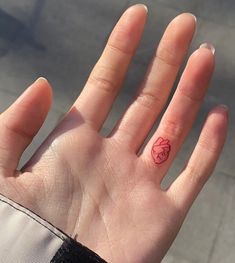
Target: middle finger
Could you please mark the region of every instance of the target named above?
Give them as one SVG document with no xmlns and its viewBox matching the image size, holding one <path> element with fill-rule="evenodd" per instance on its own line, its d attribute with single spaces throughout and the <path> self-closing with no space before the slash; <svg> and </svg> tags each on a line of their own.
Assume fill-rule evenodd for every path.
<svg viewBox="0 0 235 263">
<path fill-rule="evenodd" d="M 149 132 L 166 102 L 184 57 L 187 52 L 195 30 L 195 17 L 191 14 L 186 13 L 178 16 L 170 23 L 166 30 L 160 43 L 155 56 L 148 70 L 144 80 L 137 95 L 137 96 L 113 131 L 114 138 L 128 146 L 132 150 L 136 152 L 142 144 Z"/>
</svg>

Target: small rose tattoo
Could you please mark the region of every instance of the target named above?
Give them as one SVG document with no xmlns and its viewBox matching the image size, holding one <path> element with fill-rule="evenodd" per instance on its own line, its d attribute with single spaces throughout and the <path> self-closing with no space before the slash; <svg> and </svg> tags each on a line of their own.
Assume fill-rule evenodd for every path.
<svg viewBox="0 0 235 263">
<path fill-rule="evenodd" d="M 155 164 L 162 164 L 164 162 L 168 159 L 171 148 L 170 141 L 161 137 L 159 137 L 155 143 L 153 145 L 151 153 Z"/>
</svg>

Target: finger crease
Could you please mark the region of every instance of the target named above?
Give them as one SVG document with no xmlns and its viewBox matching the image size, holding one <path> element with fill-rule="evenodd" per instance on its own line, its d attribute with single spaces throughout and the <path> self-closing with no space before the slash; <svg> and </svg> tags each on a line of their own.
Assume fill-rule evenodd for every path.
<svg viewBox="0 0 235 263">
<path fill-rule="evenodd" d="M 197 97 L 193 96 L 193 92 L 190 93 L 189 91 L 188 93 L 182 90 L 184 89 L 180 88 L 179 90 L 178 88 L 178 92 L 181 94 L 178 96 L 183 96 L 192 102 L 196 103 L 200 103 L 203 99 L 203 97 Z"/>
<path fill-rule="evenodd" d="M 113 81 L 103 77 L 99 76 L 91 75 L 88 82 L 89 83 L 93 85 L 97 85 L 99 89 L 105 91 L 107 93 L 116 93 L 117 84 Z"/>
<path fill-rule="evenodd" d="M 32 140 L 32 137 L 36 134 L 29 134 L 24 131 L 21 129 L 16 128 L 8 126 L 6 123 L 4 126 L 5 129 L 6 127 L 6 130 L 23 138 L 27 140 Z"/>
<path fill-rule="evenodd" d="M 171 67 L 177 68 L 178 69 L 180 67 L 181 63 L 173 62 L 168 59 L 167 59 L 163 56 L 157 53 L 155 57 L 156 60 L 158 60 Z"/>
<path fill-rule="evenodd" d="M 142 106 L 150 110 L 155 112 L 157 106 L 162 104 L 162 100 L 159 97 L 152 93 L 146 92 L 141 92 L 137 97 L 135 101 Z"/>
<path fill-rule="evenodd" d="M 125 56 L 132 57 L 133 55 L 133 51 L 131 50 L 132 51 L 128 50 L 124 50 L 124 49 L 110 43 L 108 43 L 107 46 L 112 50 L 115 52 L 120 53 Z"/>
</svg>

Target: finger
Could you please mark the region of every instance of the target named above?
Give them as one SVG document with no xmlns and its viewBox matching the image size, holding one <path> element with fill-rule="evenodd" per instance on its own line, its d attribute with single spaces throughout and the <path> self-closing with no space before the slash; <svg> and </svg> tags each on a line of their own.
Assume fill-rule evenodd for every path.
<svg viewBox="0 0 235 263">
<path fill-rule="evenodd" d="M 207 119 L 197 144 L 194 150 L 190 159 L 185 168 L 181 174 L 173 183 L 169 188 L 167 192 L 174 200 L 178 209 L 186 213 L 190 207 L 204 185 L 212 173 L 214 169 L 221 152 L 226 139 L 226 136 L 228 128 L 228 114 L 227 110 L 224 106 L 220 106 L 212 110 Z"/>
<path fill-rule="evenodd" d="M 214 69 L 214 56 L 212 51 L 212 47 L 204 48 L 204 44 L 203 47 L 193 53 L 188 62 L 185 70 L 182 76 L 177 89 L 163 117 L 157 130 L 145 148 L 141 157 L 151 166 L 153 170 L 157 169 L 159 172 L 159 180 L 161 180 L 169 168 L 192 126 L 203 100 Z M 164 148 L 156 143 L 155 143 L 160 136 L 165 140 L 169 140 L 167 144 L 171 147 L 169 153 L 163 150 L 162 148 L 161 155 L 157 156 L 153 150 L 153 147 Z"/>
<path fill-rule="evenodd" d="M 34 137 L 44 122 L 49 110 L 50 106 L 51 106 L 52 94 L 51 88 L 46 80 L 42 78 L 40 78 L 25 91 L 5 112 L 1 114 L 0 119 L 0 168 L 8 172 L 6 176 L 11 176 L 17 167 L 22 154 L 26 148 L 31 142 Z"/>
<path fill-rule="evenodd" d="M 165 32 L 150 66 L 142 83 L 136 98 L 113 131 L 114 137 L 117 140 L 123 142 L 136 152 L 143 143 L 166 102 L 182 62 L 187 52 L 195 31 L 196 23 L 195 17 L 190 14 L 186 13 L 178 16 L 170 23 Z"/>
<path fill-rule="evenodd" d="M 110 110 L 114 100 L 127 72 L 128 68 L 141 37 L 145 25 L 147 10 L 144 5 L 139 4 L 131 7 L 124 13 L 115 27 L 109 39 L 102 55 L 92 71 L 83 91 L 75 103 L 75 107 L 80 111 L 86 121 L 91 124 L 96 129 L 100 129 Z"/>
</svg>

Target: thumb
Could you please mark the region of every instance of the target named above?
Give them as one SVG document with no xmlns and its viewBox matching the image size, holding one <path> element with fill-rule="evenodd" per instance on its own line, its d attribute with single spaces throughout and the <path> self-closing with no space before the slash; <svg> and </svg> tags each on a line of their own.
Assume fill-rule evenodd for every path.
<svg viewBox="0 0 235 263">
<path fill-rule="evenodd" d="M 31 85 L 5 112 L 1 114 L 0 119 L 0 170 L 3 170 L 5 176 L 13 176 L 14 172 L 17 168 L 20 159 L 22 154 L 39 130 L 44 122 L 50 108 L 52 101 L 52 91 L 50 86 L 46 79 L 40 77 L 36 82 Z"/>
</svg>

